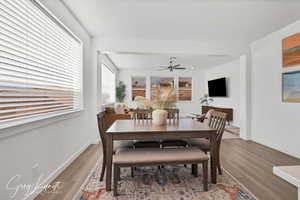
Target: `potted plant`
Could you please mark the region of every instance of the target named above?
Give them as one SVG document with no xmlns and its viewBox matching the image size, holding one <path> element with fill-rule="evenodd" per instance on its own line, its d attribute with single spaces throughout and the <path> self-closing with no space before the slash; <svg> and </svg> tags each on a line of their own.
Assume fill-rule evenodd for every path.
<svg viewBox="0 0 300 200">
<path fill-rule="evenodd" d="M 210 102 L 213 102 L 213 99 L 208 96 L 210 95 L 206 94 L 203 94 L 205 95 L 201 98 L 200 99 L 200 104 L 203 105 L 204 105 L 208 106 Z"/>
<path fill-rule="evenodd" d="M 116 88 L 116 95 L 118 102 L 123 102 L 126 96 L 126 86 L 121 80 Z"/>
<path fill-rule="evenodd" d="M 126 114 L 128 112 L 128 108 L 126 104 L 123 103 L 126 96 L 126 86 L 121 80 L 116 88 L 116 94 L 117 102 L 119 102 L 115 104 L 115 112 L 121 114 Z"/>
</svg>

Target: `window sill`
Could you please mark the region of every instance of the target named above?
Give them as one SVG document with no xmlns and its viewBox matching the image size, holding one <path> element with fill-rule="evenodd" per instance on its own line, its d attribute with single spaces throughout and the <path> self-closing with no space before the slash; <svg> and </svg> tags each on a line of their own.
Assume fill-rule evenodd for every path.
<svg viewBox="0 0 300 200">
<path fill-rule="evenodd" d="M 84 111 L 84 109 L 80 109 L 78 110 L 72 111 L 56 114 L 50 116 L 46 116 L 38 118 L 30 118 L 26 121 L 22 120 L 22 122 L 12 122 L 0 127 L 0 139 L 3 138 L 12 136 L 20 133 L 24 133 L 29 131 L 35 129 L 42 127 L 65 120 L 78 117 L 80 113 Z"/>
</svg>

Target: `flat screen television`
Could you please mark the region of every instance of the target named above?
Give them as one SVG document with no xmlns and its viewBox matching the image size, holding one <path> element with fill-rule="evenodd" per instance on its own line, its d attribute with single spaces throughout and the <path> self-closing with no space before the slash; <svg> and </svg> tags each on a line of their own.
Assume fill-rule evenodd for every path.
<svg viewBox="0 0 300 200">
<path fill-rule="evenodd" d="M 208 81 L 208 92 L 210 97 L 227 97 L 227 93 L 226 78 L 224 77 L 225 78 L 221 78 L 213 80 Z"/>
</svg>

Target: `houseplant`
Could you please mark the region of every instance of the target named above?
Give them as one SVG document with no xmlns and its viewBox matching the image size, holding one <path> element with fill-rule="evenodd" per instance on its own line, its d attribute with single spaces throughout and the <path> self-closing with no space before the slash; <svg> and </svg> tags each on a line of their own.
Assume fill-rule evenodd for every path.
<svg viewBox="0 0 300 200">
<path fill-rule="evenodd" d="M 153 100 L 146 99 L 145 97 L 137 96 L 135 99 L 138 103 L 146 107 L 150 107 L 155 110 L 152 112 L 153 124 L 158 125 L 163 125 L 165 124 L 167 119 L 168 113 L 165 109 L 172 108 L 174 109 L 177 98 L 175 91 L 175 88 L 172 88 L 170 91 L 163 93 L 159 87 L 158 92 L 158 93 L 153 99 Z"/>
<path fill-rule="evenodd" d="M 210 102 L 213 102 L 213 99 L 208 96 L 210 95 L 206 94 L 203 94 L 205 95 L 201 98 L 200 99 L 200 104 L 203 105 L 204 105 L 208 106 Z"/>
<path fill-rule="evenodd" d="M 128 108 L 126 104 L 123 103 L 126 96 L 126 86 L 121 80 L 116 88 L 116 94 L 117 102 L 119 102 L 115 104 L 115 109 L 116 113 L 118 113 L 123 114 L 128 112 Z"/>
<path fill-rule="evenodd" d="M 116 95 L 118 102 L 123 102 L 126 96 L 126 86 L 121 80 L 116 88 Z"/>
</svg>

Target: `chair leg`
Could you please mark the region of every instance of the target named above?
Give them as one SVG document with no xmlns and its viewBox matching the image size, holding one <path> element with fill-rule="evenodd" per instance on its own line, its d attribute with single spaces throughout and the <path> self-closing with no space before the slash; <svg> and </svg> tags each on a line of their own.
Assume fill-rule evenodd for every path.
<svg viewBox="0 0 300 200">
<path fill-rule="evenodd" d="M 218 165 L 218 169 L 219 175 L 222 175 L 222 171 L 221 166 L 219 161 Z"/>
<path fill-rule="evenodd" d="M 119 166 L 118 170 L 118 174 L 117 172 L 118 178 L 117 176 L 119 182 L 121 179 L 121 168 Z"/>
<path fill-rule="evenodd" d="M 203 165 L 203 187 L 204 191 L 208 191 L 208 161 L 204 161 L 202 165 Z"/>
<path fill-rule="evenodd" d="M 196 177 L 198 177 L 198 164 L 192 164 L 192 174 Z"/>
<path fill-rule="evenodd" d="M 100 182 L 103 181 L 104 176 L 106 167 L 106 157 L 104 154 L 102 162 L 102 166 L 100 178 Z"/>
<path fill-rule="evenodd" d="M 114 173 L 113 180 L 114 178 L 113 189 L 113 196 L 117 196 L 117 195 L 118 191 L 117 193 L 118 179 L 120 170 L 119 166 L 115 165 L 114 166 Z"/>
<path fill-rule="evenodd" d="M 222 175 L 221 163 L 220 158 L 220 153 L 218 152 L 217 160 L 218 164 L 217 166 L 219 174 L 220 175 Z"/>
<path fill-rule="evenodd" d="M 131 167 L 131 177 L 133 178 L 134 177 L 134 173 L 135 167 Z"/>
</svg>

